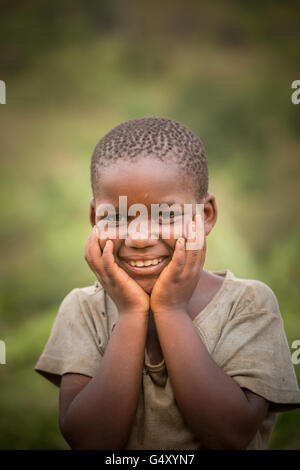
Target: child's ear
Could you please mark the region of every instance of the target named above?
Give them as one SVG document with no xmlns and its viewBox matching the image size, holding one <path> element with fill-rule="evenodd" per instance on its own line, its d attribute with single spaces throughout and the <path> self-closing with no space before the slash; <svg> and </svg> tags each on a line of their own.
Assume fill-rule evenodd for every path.
<svg viewBox="0 0 300 470">
<path fill-rule="evenodd" d="M 209 235 L 209 234 L 213 228 L 217 220 L 218 212 L 215 196 L 213 194 L 209 193 L 204 199 L 202 202 L 204 205 L 204 224 L 205 236 Z"/>
<path fill-rule="evenodd" d="M 89 216 L 90 222 L 93 228 L 96 223 L 96 218 L 95 201 L 93 197 L 90 201 Z"/>
</svg>

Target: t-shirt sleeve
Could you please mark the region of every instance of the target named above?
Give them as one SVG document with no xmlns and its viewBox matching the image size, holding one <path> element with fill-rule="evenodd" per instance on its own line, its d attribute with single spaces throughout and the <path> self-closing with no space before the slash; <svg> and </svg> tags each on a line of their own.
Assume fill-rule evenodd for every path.
<svg viewBox="0 0 300 470">
<path fill-rule="evenodd" d="M 60 306 L 52 327 L 49 338 L 37 362 L 33 369 L 59 387 L 61 376 L 66 373 L 77 373 L 93 377 L 98 369 L 103 353 L 101 346 L 101 339 L 99 340 L 93 319 L 88 313 L 87 308 L 82 308 L 82 304 L 79 297 L 78 289 L 73 289 L 63 300 Z"/>
<path fill-rule="evenodd" d="M 246 289 L 246 295 L 240 300 L 241 307 L 233 317 L 225 324 L 213 355 L 214 359 L 222 369 L 238 383 L 241 388 L 246 388 L 270 401 L 270 411 L 287 411 L 291 409 L 300 407 L 300 392 L 282 319 L 275 294 L 266 284 L 259 281 L 253 281 L 252 285 Z"/>
</svg>

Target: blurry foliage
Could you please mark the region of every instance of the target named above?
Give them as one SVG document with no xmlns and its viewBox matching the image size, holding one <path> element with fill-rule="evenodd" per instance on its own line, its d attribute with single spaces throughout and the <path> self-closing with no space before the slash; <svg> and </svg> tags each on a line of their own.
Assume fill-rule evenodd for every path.
<svg viewBox="0 0 300 470">
<path fill-rule="evenodd" d="M 299 149 L 300 107 L 290 104 L 291 82 L 299 76 L 300 51 L 299 47 L 300 11 L 297 2 L 221 1 L 205 2 L 172 0 L 145 2 L 119 0 L 103 1 L 1 1 L 0 34 L 1 51 L 0 76 L 7 83 L 7 104 L 0 107 L 1 149 L 1 242 L 0 337 L 7 344 L 7 365 L 1 365 L 0 448 L 18 449 L 67 448 L 58 428 L 58 389 L 33 372 L 33 367 L 46 342 L 60 302 L 71 289 L 92 284 L 95 280 L 84 259 L 84 246 L 90 231 L 88 212 L 91 195 L 89 168 L 91 154 L 97 142 L 109 130 L 124 120 L 153 115 L 171 117 L 190 127 L 202 139 L 207 150 L 210 168 L 210 190 L 216 195 L 219 211 L 218 223 L 208 238 L 207 269 L 230 269 L 239 277 L 256 278 L 265 282 L 275 291 L 281 309 L 289 344 L 300 337 L 298 284 L 300 279 L 299 218 Z M 299 410 L 280 414 L 271 442 L 271 448 L 300 448 Z M 295 366 L 296 373 L 300 376 L 300 366 Z"/>
</svg>

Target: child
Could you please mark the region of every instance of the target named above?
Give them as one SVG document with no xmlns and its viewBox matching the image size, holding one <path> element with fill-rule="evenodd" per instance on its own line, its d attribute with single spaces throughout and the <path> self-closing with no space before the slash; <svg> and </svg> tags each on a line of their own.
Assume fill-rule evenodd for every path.
<svg viewBox="0 0 300 470">
<path fill-rule="evenodd" d="M 208 175 L 206 154 L 201 141 L 185 126 L 167 118 L 143 118 L 129 121 L 118 126 L 101 139 L 94 151 L 91 164 L 92 199 L 90 203 L 90 221 L 93 228 L 86 245 L 85 258 L 97 279 L 94 286 L 73 289 L 62 302 L 48 341 L 34 369 L 60 387 L 59 426 L 64 437 L 72 449 L 267 449 L 278 411 L 288 411 L 300 406 L 300 394 L 276 297 L 271 289 L 261 281 L 236 278 L 230 270 L 211 272 L 204 269 L 206 238 L 216 223 L 217 207 L 214 195 L 208 192 Z M 119 195 L 126 196 L 128 205 L 141 204 L 149 210 L 152 204 L 193 205 L 193 222 L 196 222 L 195 204 L 203 204 L 203 244 L 199 248 L 187 250 L 185 243 L 195 241 L 195 228 L 178 237 L 175 228 L 183 222 L 174 212 L 169 212 L 170 233 L 168 238 L 162 237 L 163 217 L 160 221 L 157 238 L 151 236 L 147 221 L 146 236 L 121 235 L 122 230 L 133 217 L 126 220 L 116 217 L 116 237 L 104 238 L 103 231 L 94 229 L 102 221 L 111 220 L 96 209 L 102 205 L 109 204 L 119 210 Z"/>
</svg>

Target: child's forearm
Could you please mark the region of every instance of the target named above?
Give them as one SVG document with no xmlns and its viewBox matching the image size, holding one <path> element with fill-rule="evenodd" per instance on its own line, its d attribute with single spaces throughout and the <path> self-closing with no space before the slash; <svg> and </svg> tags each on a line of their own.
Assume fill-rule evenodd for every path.
<svg viewBox="0 0 300 470">
<path fill-rule="evenodd" d="M 257 418 L 254 414 L 246 396 L 237 383 L 222 370 L 212 359 L 197 332 L 194 324 L 186 312 L 161 312 L 154 315 L 158 336 L 176 399 L 184 417 L 197 438 L 205 448 L 245 448 L 256 432 Z M 262 407 L 261 414 L 265 411 Z"/>
<path fill-rule="evenodd" d="M 141 384 L 148 323 L 148 316 L 144 314 L 129 314 L 121 315 L 114 329 L 97 373 L 84 389 L 74 398 L 65 415 L 62 433 L 72 449 L 123 449 L 128 439 L 137 406 Z"/>
</svg>

